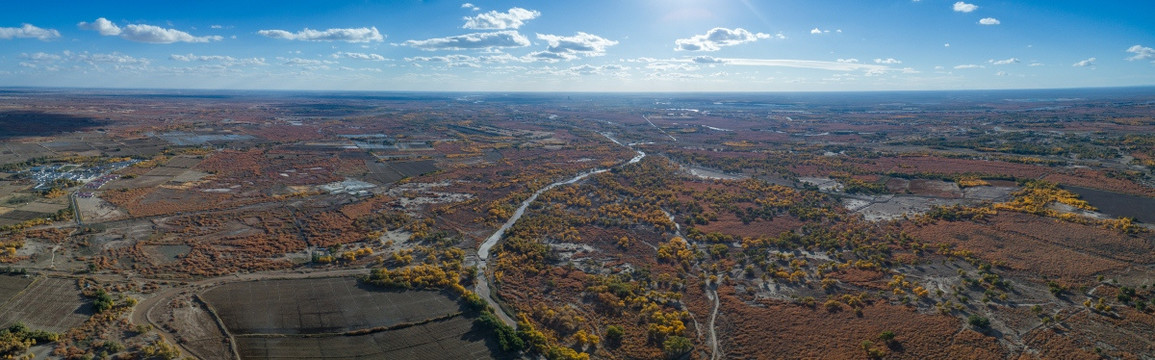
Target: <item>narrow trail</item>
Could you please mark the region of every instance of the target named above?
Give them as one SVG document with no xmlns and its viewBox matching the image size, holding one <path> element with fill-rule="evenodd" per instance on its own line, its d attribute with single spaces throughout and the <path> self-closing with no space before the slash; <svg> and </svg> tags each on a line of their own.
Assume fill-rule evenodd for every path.
<svg viewBox="0 0 1155 360">
<path fill-rule="evenodd" d="M 56 245 L 51 248 L 50 253 L 51 257 L 50 258 L 49 268 L 51 269 L 55 269 L 55 254 L 59 249 L 60 251 L 60 245 Z"/>
<path fill-rule="evenodd" d="M 720 303 L 716 289 L 716 285 L 712 284 L 707 287 L 707 297 L 712 300 L 714 304 L 710 317 L 708 325 L 709 327 L 708 331 L 709 333 L 708 344 L 711 349 L 711 360 L 715 360 L 719 359 L 721 355 L 719 354 L 718 347 L 716 329 L 715 325 Z"/>
<path fill-rule="evenodd" d="M 647 116 L 643 115 L 642 117 L 653 127 L 663 134 L 667 136 L 676 142 L 677 140 L 676 138 L 668 133 L 664 130 L 657 126 L 650 120 L 649 120 Z"/>
</svg>

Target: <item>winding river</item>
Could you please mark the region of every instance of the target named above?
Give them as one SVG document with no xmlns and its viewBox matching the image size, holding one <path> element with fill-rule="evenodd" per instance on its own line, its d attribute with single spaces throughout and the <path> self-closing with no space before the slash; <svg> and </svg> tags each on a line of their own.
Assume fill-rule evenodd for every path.
<svg viewBox="0 0 1155 360">
<path fill-rule="evenodd" d="M 475 291 L 478 295 L 486 300 L 489 305 L 495 309 L 499 318 L 507 324 L 512 326 L 516 323 L 493 298 L 485 272 L 490 251 L 504 235 L 506 231 L 514 225 L 524 214 L 529 205 L 537 199 L 544 192 L 559 186 L 573 184 L 590 176 L 608 171 L 611 169 L 594 169 L 580 174 L 566 180 L 555 182 L 534 192 L 531 196 L 521 203 L 512 216 L 494 233 L 481 244 L 477 252 L 479 259 L 478 281 L 476 282 Z M 625 146 L 636 152 L 636 156 L 621 164 L 616 167 L 637 163 L 646 156 L 645 152 L 631 148 L 606 134 L 601 134 L 618 145 Z"/>
<path fill-rule="evenodd" d="M 519 206 L 511 217 L 493 234 L 482 243 L 478 250 L 478 255 L 483 262 L 488 259 L 489 250 L 503 237 L 504 233 L 522 217 L 528 206 L 538 198 L 544 192 L 559 186 L 573 184 L 590 176 L 608 171 L 610 169 L 594 169 L 580 174 L 570 179 L 553 183 L 535 192 Z M 644 152 L 635 150 L 638 155 L 619 166 L 636 163 L 643 159 L 646 155 Z"/>
</svg>

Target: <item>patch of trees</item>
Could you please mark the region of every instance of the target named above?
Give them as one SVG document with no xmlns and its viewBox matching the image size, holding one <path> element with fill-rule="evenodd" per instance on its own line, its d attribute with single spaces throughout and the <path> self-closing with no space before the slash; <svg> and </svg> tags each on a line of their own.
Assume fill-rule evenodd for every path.
<svg viewBox="0 0 1155 360">
<path fill-rule="evenodd" d="M 39 330 L 30 329 L 21 322 L 17 322 L 6 329 L 0 330 L 0 357 L 8 359 L 25 358 L 27 350 L 34 345 L 54 342 L 59 340 L 60 334 Z M 31 354 L 27 354 L 27 358 L 31 358 Z"/>
<path fill-rule="evenodd" d="M 923 214 L 921 219 L 917 222 L 922 223 L 932 220 L 961 221 L 981 221 L 990 216 L 997 214 L 995 210 L 989 207 L 973 207 L 956 204 L 957 205 L 945 206 L 933 205 L 930 210 Z"/>
</svg>

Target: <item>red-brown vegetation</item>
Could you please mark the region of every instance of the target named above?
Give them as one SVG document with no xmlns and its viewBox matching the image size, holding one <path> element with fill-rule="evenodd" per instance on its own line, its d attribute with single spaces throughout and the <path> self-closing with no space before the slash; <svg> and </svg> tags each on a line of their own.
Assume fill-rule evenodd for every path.
<svg viewBox="0 0 1155 360">
<path fill-rule="evenodd" d="M 738 300 L 729 286 L 719 290 L 722 301 L 722 311 L 726 324 L 724 334 L 720 335 L 729 358 L 844 359 L 863 359 L 869 354 L 862 347 L 863 341 L 870 341 L 881 347 L 887 358 L 902 359 L 1002 359 L 1007 355 L 995 338 L 966 329 L 960 331 L 960 321 L 952 316 L 920 314 L 907 307 L 876 302 L 863 308 L 861 317 L 850 311 L 833 312 L 801 305 L 767 301 L 755 306 Z M 889 347 L 877 338 L 884 331 L 895 332 L 894 345 Z"/>
</svg>

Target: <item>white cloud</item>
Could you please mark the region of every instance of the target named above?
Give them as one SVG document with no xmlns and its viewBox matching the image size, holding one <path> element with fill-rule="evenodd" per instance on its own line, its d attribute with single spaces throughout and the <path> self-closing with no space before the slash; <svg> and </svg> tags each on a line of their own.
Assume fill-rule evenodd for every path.
<svg viewBox="0 0 1155 360">
<path fill-rule="evenodd" d="M 146 58 L 138 58 L 114 52 L 110 54 L 90 54 L 86 52 L 82 53 L 76 54 L 71 58 L 76 61 L 87 63 L 91 65 L 102 64 L 125 65 L 150 65 L 150 60 Z"/>
<path fill-rule="evenodd" d="M 863 64 L 847 61 L 830 61 L 783 59 L 720 58 L 719 58 L 704 56 L 689 58 L 658 59 L 645 57 L 630 59 L 623 59 L 624 62 L 645 63 L 650 63 L 658 65 L 647 65 L 646 68 L 659 69 L 673 69 L 686 70 L 684 67 L 673 66 L 668 64 L 723 64 L 729 66 L 752 66 L 783 67 L 813 69 L 836 71 L 847 71 L 862 70 L 877 73 L 896 71 L 910 72 L 914 69 L 897 69 L 883 65 Z"/>
<path fill-rule="evenodd" d="M 1095 56 L 1087 59 L 1077 62 L 1072 65 L 1074 67 L 1085 67 L 1092 66 L 1096 60 Z"/>
<path fill-rule="evenodd" d="M 524 25 L 525 21 L 531 20 L 540 16 L 540 12 L 533 10 L 529 10 L 522 8 L 514 7 L 503 13 L 502 12 L 492 11 L 474 16 L 470 17 L 464 17 L 465 23 L 462 27 L 466 29 L 491 30 L 516 29 Z"/>
<path fill-rule="evenodd" d="M 333 28 L 321 31 L 307 28 L 301 31 L 294 33 L 283 30 L 261 30 L 257 32 L 260 35 L 272 38 L 289 40 L 312 41 L 340 41 L 354 43 L 372 42 L 373 41 L 380 42 L 384 40 L 384 35 L 380 34 L 376 27 L 363 28 Z"/>
<path fill-rule="evenodd" d="M 1004 71 L 1000 71 L 995 74 L 997 76 L 1009 76 L 1009 73 L 1008 73 Z"/>
<path fill-rule="evenodd" d="M 531 61 L 540 61 L 552 63 L 562 61 L 568 61 L 576 59 L 580 57 L 572 53 L 557 53 L 546 51 L 536 51 L 525 56 L 525 58 Z"/>
<path fill-rule="evenodd" d="M 879 58 L 877 58 L 873 60 L 877 64 L 900 64 L 903 62 L 902 61 L 892 58 L 883 59 Z"/>
<path fill-rule="evenodd" d="M 835 61 L 842 63 L 859 63 L 859 60 L 855 58 L 841 59 L 842 58 L 838 59 Z"/>
<path fill-rule="evenodd" d="M 546 50 L 533 53 L 530 56 L 537 59 L 550 62 L 575 59 L 581 56 L 601 56 L 605 54 L 607 47 L 618 44 L 617 41 L 610 40 L 594 35 L 582 32 L 578 32 L 575 36 L 563 36 L 544 34 L 537 34 L 537 39 L 546 41 L 549 44 Z"/>
<path fill-rule="evenodd" d="M 97 31 L 100 35 L 107 36 L 115 36 L 121 34 L 121 29 L 113 23 L 105 18 L 102 17 L 97 19 L 92 23 L 82 22 L 78 23 L 78 27 L 84 30 L 88 30 Z"/>
<path fill-rule="evenodd" d="M 221 29 L 224 27 L 221 25 L 215 25 L 215 24 L 210 26 L 210 29 Z"/>
<path fill-rule="evenodd" d="M 666 71 L 695 71 L 701 68 L 691 63 L 681 62 L 668 62 L 660 61 L 650 63 L 645 66 L 646 68 L 651 70 Z"/>
<path fill-rule="evenodd" d="M 1149 47 L 1145 47 L 1137 44 L 1127 49 L 1126 52 L 1136 54 L 1125 59 L 1129 61 L 1145 60 L 1152 59 L 1153 62 L 1155 62 L 1155 49 Z"/>
<path fill-rule="evenodd" d="M 382 70 L 377 68 L 356 68 L 346 67 L 342 66 L 337 68 L 338 70 L 347 71 L 354 72 L 352 71 L 371 72 L 375 72 L 379 73 L 383 71 Z"/>
<path fill-rule="evenodd" d="M 969 4 L 962 1 L 959 1 L 953 4 L 953 10 L 956 12 L 970 13 L 978 9 L 978 6 L 973 4 Z"/>
<path fill-rule="evenodd" d="M 200 61 L 231 61 L 236 59 L 229 56 L 210 55 L 212 56 L 199 56 L 192 54 L 183 55 L 179 54 L 170 55 L 170 60 L 183 61 L 183 62 Z"/>
<path fill-rule="evenodd" d="M 468 9 L 474 11 L 478 11 L 481 9 L 475 5 L 471 3 L 463 3 L 461 6 L 461 8 Z"/>
<path fill-rule="evenodd" d="M 410 62 L 439 63 L 451 67 L 481 67 L 478 63 L 482 60 L 477 57 L 462 55 L 447 55 L 444 56 L 420 57 L 422 56 L 406 58 L 403 60 Z"/>
<path fill-rule="evenodd" d="M 95 31 L 104 36 L 118 36 L 126 40 L 138 42 L 157 44 L 167 44 L 179 42 L 196 43 L 202 43 L 223 40 L 222 36 L 195 36 L 183 31 L 144 24 L 133 24 L 127 25 L 122 28 L 102 17 L 91 23 L 83 22 L 78 23 L 78 27 L 85 30 Z"/>
<path fill-rule="evenodd" d="M 34 38 L 42 41 L 46 41 L 56 39 L 60 37 L 59 31 L 52 29 L 43 29 L 27 23 L 18 28 L 10 27 L 0 27 L 0 39 L 29 38 Z"/>
<path fill-rule="evenodd" d="M 1001 23 L 998 19 L 991 17 L 986 17 L 988 18 L 983 18 L 979 20 L 979 24 L 986 25 L 998 25 Z"/>
<path fill-rule="evenodd" d="M 810 29 L 810 34 L 821 34 L 822 32 L 823 31 L 816 27 L 811 30 Z"/>
<path fill-rule="evenodd" d="M 1012 57 L 1012 58 L 1005 59 L 1001 60 L 988 60 L 988 62 L 994 65 L 1005 65 L 1019 63 L 1020 59 Z"/>
<path fill-rule="evenodd" d="M 677 39 L 675 50 L 682 51 L 717 51 L 722 47 L 757 41 L 759 39 L 767 39 L 775 36 L 763 33 L 752 33 L 742 28 L 730 29 L 718 27 L 710 30 L 705 35 L 696 35 L 692 37 L 684 39 Z"/>
<path fill-rule="evenodd" d="M 19 65 L 23 67 L 53 71 L 60 70 L 60 66 L 67 62 L 89 65 L 98 70 L 103 71 L 110 65 L 112 69 L 121 70 L 144 70 L 150 65 L 151 60 L 144 58 L 139 58 L 115 52 L 111 53 L 90 53 L 86 52 L 76 53 L 67 50 L 57 54 L 39 52 L 31 54 L 21 54 L 21 58 L 29 59 L 33 62 L 20 62 Z"/>
<path fill-rule="evenodd" d="M 127 40 L 139 42 L 159 44 L 166 44 L 178 42 L 199 43 L 222 40 L 222 36 L 194 36 L 185 32 L 173 29 L 167 29 L 151 25 L 130 24 L 124 27 L 120 37 Z"/>
<path fill-rule="evenodd" d="M 219 62 L 225 65 L 267 65 L 264 58 L 247 58 L 239 59 L 229 56 L 216 55 L 200 56 L 189 53 L 185 55 L 177 54 L 170 55 L 170 60 L 186 62 Z"/>
<path fill-rule="evenodd" d="M 41 52 L 37 52 L 32 54 L 21 54 L 21 57 L 24 58 L 33 60 L 38 61 L 56 61 L 61 59 L 60 55 L 53 54 Z"/>
<path fill-rule="evenodd" d="M 493 55 L 480 56 L 479 59 L 484 62 L 491 63 L 497 63 L 520 62 L 528 62 L 528 60 L 524 58 L 520 58 L 506 53 L 497 53 L 499 54 Z"/>
<path fill-rule="evenodd" d="M 797 68 L 814 69 L 836 71 L 847 71 L 862 70 L 870 72 L 881 72 L 899 70 L 882 65 L 863 64 L 857 63 L 830 61 L 804 60 L 788 59 L 750 59 L 728 58 L 724 60 L 727 65 L 756 66 L 784 67 Z"/>
<path fill-rule="evenodd" d="M 333 58 L 347 58 L 360 60 L 379 61 L 384 61 L 388 59 L 378 54 L 368 53 L 337 52 L 332 55 Z"/>
<path fill-rule="evenodd" d="M 1045 64 L 1041 63 L 1035 62 L 1030 64 L 1027 66 L 1034 67 L 1045 66 L 1043 65 Z"/>
<path fill-rule="evenodd" d="M 277 57 L 276 59 L 282 63 L 282 65 L 297 66 L 310 70 L 327 70 L 331 69 L 329 65 L 334 65 L 339 63 L 337 61 L 327 60 L 319 60 L 300 58 L 296 57 L 292 58 Z"/>
<path fill-rule="evenodd" d="M 957 69 L 971 69 L 984 68 L 984 67 L 980 65 L 970 64 L 964 64 L 962 65 L 957 65 L 952 68 Z"/>
<path fill-rule="evenodd" d="M 700 74 L 687 73 L 666 72 L 654 72 L 647 75 L 647 79 L 668 80 L 684 80 L 699 79 L 704 77 Z"/>
<path fill-rule="evenodd" d="M 718 58 L 707 56 L 699 56 L 691 58 L 692 62 L 700 64 L 720 64 L 725 63 L 725 60 Z"/>
<path fill-rule="evenodd" d="M 408 46 L 425 50 L 455 50 L 478 49 L 487 49 L 517 47 L 524 47 L 530 45 L 530 41 L 526 37 L 515 31 L 498 31 L 500 32 L 478 33 L 468 34 L 422 40 L 408 40 L 400 45 Z"/>
<path fill-rule="evenodd" d="M 506 53 L 502 53 L 495 55 L 472 56 L 456 54 L 441 56 L 420 56 L 403 58 L 405 61 L 415 63 L 439 63 L 451 67 L 480 67 L 480 63 L 498 63 L 521 62 L 531 62 L 536 60 L 529 56 L 521 57 L 516 57 Z"/>
<path fill-rule="evenodd" d="M 609 72 L 619 72 L 629 69 L 619 65 L 612 64 L 608 65 L 594 66 L 587 64 L 582 65 L 576 66 L 566 69 L 565 72 L 578 75 L 597 75 Z"/>
</svg>

